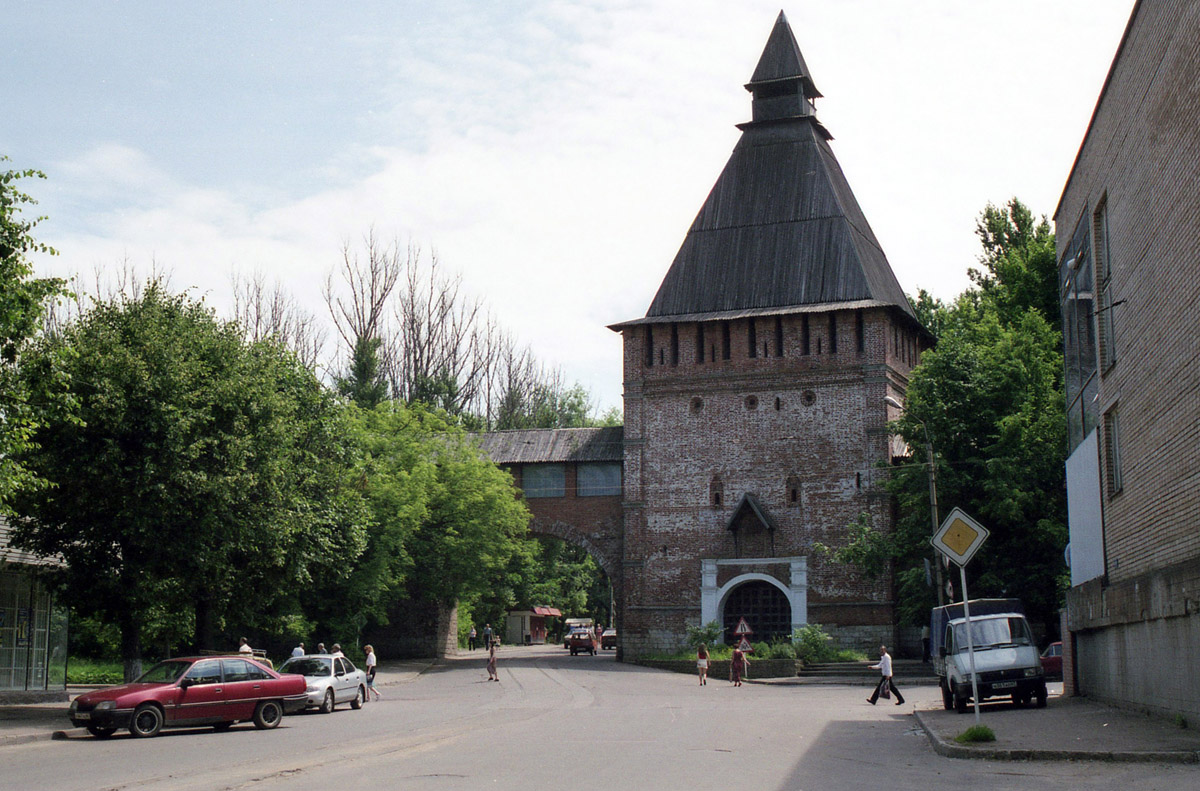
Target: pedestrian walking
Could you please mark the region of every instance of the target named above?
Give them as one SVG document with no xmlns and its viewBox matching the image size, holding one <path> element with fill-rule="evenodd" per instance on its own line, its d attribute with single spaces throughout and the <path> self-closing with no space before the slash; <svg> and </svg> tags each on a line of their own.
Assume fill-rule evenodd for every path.
<svg viewBox="0 0 1200 791">
<path fill-rule="evenodd" d="M 486 623 L 482 633 L 485 648 L 492 646 L 493 631 L 489 623 Z"/>
<path fill-rule="evenodd" d="M 928 664 L 931 660 L 931 630 L 928 624 L 922 627 L 921 637 L 922 641 L 923 656 L 922 661 Z"/>
<path fill-rule="evenodd" d="M 375 700 L 381 699 L 382 695 L 375 686 L 376 671 L 377 659 L 372 646 L 369 644 L 364 647 L 366 654 L 365 662 L 367 678 L 368 694 L 368 701 L 371 695 L 375 695 Z"/>
<path fill-rule="evenodd" d="M 472 626 L 469 633 L 468 642 L 469 650 L 474 651 L 476 647 L 477 632 L 475 627 Z"/>
<path fill-rule="evenodd" d="M 750 662 L 745 653 L 738 648 L 734 648 L 730 666 L 730 670 L 731 680 L 735 686 L 741 686 L 743 674 L 747 673 Z"/>
<path fill-rule="evenodd" d="M 497 671 L 496 644 L 493 642 L 489 642 L 489 654 L 487 662 L 487 668 L 489 676 L 489 681 L 499 681 Z"/>
<path fill-rule="evenodd" d="M 888 653 L 885 645 L 880 646 L 880 663 L 869 667 L 881 670 L 881 679 L 872 694 L 867 700 L 871 705 L 875 705 L 880 695 L 887 697 L 893 693 L 896 699 L 895 705 L 902 705 L 905 700 L 895 685 L 893 680 L 892 659 Z"/>
<path fill-rule="evenodd" d="M 294 657 L 301 657 L 305 655 L 305 647 L 303 642 L 300 642 L 293 650 L 291 656 Z"/>
<path fill-rule="evenodd" d="M 697 666 L 699 678 L 699 685 L 705 685 L 709 661 L 709 658 L 706 644 L 701 643 L 697 652 Z"/>
</svg>

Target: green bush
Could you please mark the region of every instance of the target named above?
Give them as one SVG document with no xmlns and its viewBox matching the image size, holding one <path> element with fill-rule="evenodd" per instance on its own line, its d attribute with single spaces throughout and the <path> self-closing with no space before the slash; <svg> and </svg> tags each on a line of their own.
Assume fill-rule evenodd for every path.
<svg viewBox="0 0 1200 791">
<path fill-rule="evenodd" d="M 714 620 L 700 627 L 687 626 L 686 645 L 694 651 L 703 643 L 711 648 L 722 641 L 724 629 L 720 621 Z"/>
<path fill-rule="evenodd" d="M 961 744 L 987 742 L 991 742 L 996 740 L 994 732 L 987 726 L 979 724 L 969 727 L 967 730 L 955 737 L 955 741 Z"/>
<path fill-rule="evenodd" d="M 824 632 L 819 624 L 808 624 L 793 631 L 792 639 L 797 657 L 807 663 L 811 663 L 832 661 L 834 652 L 831 646 L 832 638 Z"/>
<path fill-rule="evenodd" d="M 81 685 L 103 685 L 120 684 L 124 680 L 122 663 L 118 661 L 109 661 L 75 657 L 71 657 L 68 663 L 67 676 L 67 683 Z M 147 669 L 152 662 L 144 665 Z"/>
</svg>

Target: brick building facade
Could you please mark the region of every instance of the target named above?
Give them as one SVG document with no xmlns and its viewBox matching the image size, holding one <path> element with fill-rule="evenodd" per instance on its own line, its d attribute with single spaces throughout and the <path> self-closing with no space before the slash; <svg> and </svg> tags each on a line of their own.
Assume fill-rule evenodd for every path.
<svg viewBox="0 0 1200 791">
<path fill-rule="evenodd" d="M 1136 4 L 1055 214 L 1062 290 L 1070 452 L 1067 464 L 1071 581 L 1066 611 L 1067 687 L 1092 696 L 1160 712 L 1200 716 L 1200 460 L 1200 257 L 1196 243 L 1200 232 L 1200 2 L 1196 0 L 1142 0 Z"/>
<path fill-rule="evenodd" d="M 851 568 L 825 561 L 813 548 L 844 544 L 849 524 L 863 516 L 884 532 L 893 529 L 893 505 L 881 485 L 896 446 L 886 427 L 891 415 L 884 397 L 903 398 L 909 372 L 931 340 L 917 321 L 838 164 L 813 104 L 820 95 L 782 12 L 751 79 L 752 120 L 739 125 L 744 134 L 689 231 L 645 317 L 612 325 L 623 336 L 624 425 L 617 456 L 623 468 L 622 494 L 611 503 L 587 502 L 570 494 L 575 463 L 591 456 L 567 453 L 562 432 L 503 432 L 483 439 L 491 458 L 515 470 L 529 498 L 529 475 L 539 466 L 566 465 L 559 498 L 530 498 L 535 530 L 587 544 L 614 583 L 622 655 L 629 658 L 679 647 L 689 627 L 720 620 L 730 636 L 738 618 L 746 618 L 758 639 L 785 635 L 805 623 L 821 623 L 844 643 L 867 648 L 895 637 L 893 586 L 889 576 L 868 581 Z"/>
</svg>

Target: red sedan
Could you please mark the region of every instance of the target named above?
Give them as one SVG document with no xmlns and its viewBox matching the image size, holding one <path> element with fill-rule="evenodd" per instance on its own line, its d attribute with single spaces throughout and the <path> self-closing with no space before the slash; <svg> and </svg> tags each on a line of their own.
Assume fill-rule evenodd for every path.
<svg viewBox="0 0 1200 791">
<path fill-rule="evenodd" d="M 1041 655 L 1041 662 L 1044 672 L 1047 677 L 1062 677 L 1062 642 L 1052 642 Z"/>
<path fill-rule="evenodd" d="M 67 715 L 75 727 L 85 727 L 94 737 L 107 738 L 120 728 L 127 728 L 134 737 L 153 737 L 163 728 L 211 725 L 221 731 L 237 722 L 252 720 L 258 729 L 276 728 L 284 714 L 304 708 L 307 698 L 304 676 L 292 674 L 281 675 L 248 657 L 194 657 L 168 660 L 158 663 L 133 682 L 81 695 L 71 702 Z"/>
</svg>

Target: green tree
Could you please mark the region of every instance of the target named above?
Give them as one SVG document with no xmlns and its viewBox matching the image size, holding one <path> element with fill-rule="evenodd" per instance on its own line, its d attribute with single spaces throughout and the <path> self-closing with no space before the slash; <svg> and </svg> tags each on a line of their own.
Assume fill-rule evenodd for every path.
<svg viewBox="0 0 1200 791">
<path fill-rule="evenodd" d="M 1066 538 L 1065 459 L 1061 337 L 1035 306 L 1016 313 L 1014 301 L 1001 293 L 996 301 L 967 293 L 954 304 L 936 349 L 927 351 L 910 377 L 905 412 L 895 426 L 913 448 L 922 448 L 926 439 L 920 420 L 928 427 L 936 454 L 939 501 L 943 516 L 953 507 L 960 506 L 988 526 L 992 536 L 970 567 L 972 596 L 1012 596 L 1022 598 L 1030 614 L 1053 628 L 1061 592 Z M 921 622 L 936 594 L 925 586 L 923 561 L 928 555 L 928 483 L 926 466 L 918 463 L 897 468 L 891 486 L 899 501 L 897 582 L 906 621 Z"/>
<path fill-rule="evenodd" d="M 339 394 L 347 398 L 363 410 L 371 410 L 388 398 L 388 383 L 383 371 L 379 353 L 382 343 L 380 338 L 364 336 L 355 339 L 350 361 L 345 375 L 337 378 L 336 387 Z"/>
<path fill-rule="evenodd" d="M 47 390 L 46 361 L 71 351 L 66 371 L 75 405 L 74 419 L 59 419 L 41 428 L 21 460 L 54 485 L 20 499 L 14 537 L 17 543 L 43 555 L 61 554 L 71 570 L 59 576 L 65 601 L 82 613 L 117 623 L 128 676 L 138 671 L 146 628 L 166 615 L 177 634 L 192 628 L 197 648 L 213 648 L 217 630 L 234 625 L 275 629 L 288 614 L 289 592 L 338 575 L 363 550 L 365 511 L 357 490 L 346 485 L 345 473 L 353 459 L 342 407 L 293 355 L 270 342 L 247 344 L 236 324 L 219 322 L 206 307 L 151 283 L 137 296 L 98 302 L 75 323 L 37 345 L 24 372 L 35 398 Z"/>
<path fill-rule="evenodd" d="M 20 491 L 44 483 L 20 461 L 21 454 L 26 451 L 39 424 L 45 417 L 30 405 L 28 392 L 18 373 L 22 352 L 38 330 L 48 301 L 65 293 L 63 281 L 51 278 L 32 278 L 33 268 L 27 256 L 32 253 L 57 254 L 52 248 L 35 240 L 33 230 L 42 218 L 25 218 L 23 208 L 36 204 L 35 200 L 17 188 L 21 178 L 46 178 L 41 172 L 34 170 L 17 171 L 0 169 L 0 514 L 6 513 L 10 499 Z M 52 374 L 58 369 L 60 360 L 47 360 L 47 373 Z M 63 404 L 47 402 L 47 408 L 59 408 Z M 61 395 L 61 388 L 51 387 L 51 391 Z M 0 156 L 0 163 L 7 162 L 9 158 Z"/>
<path fill-rule="evenodd" d="M 1054 236 L 1045 217 L 1036 219 L 1031 211 L 1015 197 L 1000 207 L 989 203 L 977 220 L 976 233 L 984 247 L 980 260 L 985 270 L 969 269 L 969 276 L 978 287 L 981 297 L 992 302 L 1006 324 L 1016 323 L 1027 309 L 1035 309 L 1054 328 L 1060 327 L 1060 313 L 1057 262 Z"/>
</svg>

